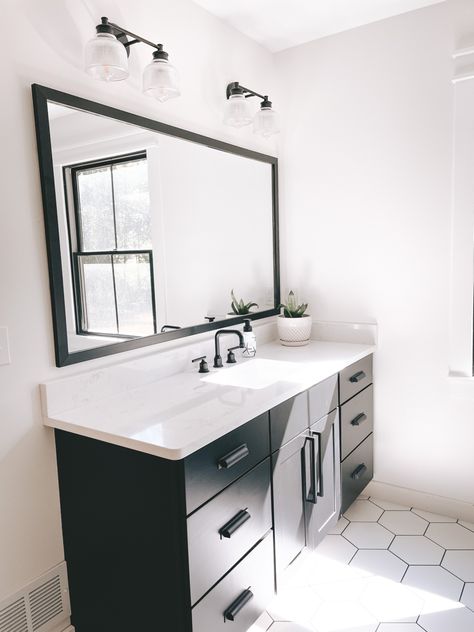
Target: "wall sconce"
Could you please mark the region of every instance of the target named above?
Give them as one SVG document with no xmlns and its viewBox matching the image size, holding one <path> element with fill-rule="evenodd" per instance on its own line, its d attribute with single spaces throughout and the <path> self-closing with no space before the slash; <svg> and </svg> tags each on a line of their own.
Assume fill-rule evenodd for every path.
<svg viewBox="0 0 474 632">
<path fill-rule="evenodd" d="M 232 82 L 227 85 L 226 93 L 227 99 L 223 121 L 227 125 L 239 128 L 248 125 L 253 122 L 253 132 L 266 138 L 280 131 L 277 113 L 272 108 L 272 104 L 268 97 L 240 85 L 239 82 Z M 256 96 L 262 100 L 260 108 L 253 117 L 248 104 L 247 99 Z"/>
<path fill-rule="evenodd" d="M 143 75 L 143 92 L 161 102 L 180 95 L 178 74 L 176 68 L 168 62 L 168 53 L 164 51 L 162 44 L 156 44 L 123 28 L 109 21 L 107 17 L 101 17 L 101 23 L 96 28 L 97 35 L 87 43 L 85 50 L 85 69 L 88 74 L 96 79 L 104 81 L 118 81 L 126 79 L 129 75 L 128 60 L 131 45 L 141 42 L 155 49 L 152 62 L 145 67 Z"/>
</svg>

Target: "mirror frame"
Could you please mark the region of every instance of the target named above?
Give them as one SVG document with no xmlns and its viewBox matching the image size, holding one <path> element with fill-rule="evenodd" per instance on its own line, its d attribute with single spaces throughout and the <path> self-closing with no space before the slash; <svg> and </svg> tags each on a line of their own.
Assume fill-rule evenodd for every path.
<svg viewBox="0 0 474 632">
<path fill-rule="evenodd" d="M 274 292 L 274 308 L 260 311 L 244 316 L 253 320 L 258 320 L 279 314 L 280 292 L 279 222 L 278 199 L 278 161 L 276 157 L 257 152 L 154 120 L 36 84 L 32 84 L 32 89 L 40 176 L 44 214 L 55 349 L 56 366 L 60 367 L 128 351 L 198 334 L 225 327 L 234 326 L 243 322 L 243 316 L 185 327 L 181 329 L 152 335 L 73 352 L 69 352 L 68 343 L 63 275 L 61 261 L 60 243 L 48 109 L 48 101 L 114 119 L 149 130 L 207 146 L 214 149 L 270 164 L 272 177 L 273 270 Z"/>
</svg>

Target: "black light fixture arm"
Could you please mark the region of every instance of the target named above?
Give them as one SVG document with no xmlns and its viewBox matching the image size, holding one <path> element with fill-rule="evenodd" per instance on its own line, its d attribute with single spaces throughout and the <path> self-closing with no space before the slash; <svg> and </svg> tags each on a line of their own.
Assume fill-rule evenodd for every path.
<svg viewBox="0 0 474 632">
<path fill-rule="evenodd" d="M 99 32 L 112 32 L 127 49 L 133 44 L 138 43 L 143 43 L 161 52 L 163 51 L 163 44 L 156 44 L 147 39 L 128 30 L 121 26 L 109 21 L 107 17 L 101 17 L 101 25 L 98 25 L 97 30 Z M 126 36 L 133 38 L 132 40 L 128 40 Z"/>
<path fill-rule="evenodd" d="M 243 93 L 246 99 L 255 96 L 261 99 L 264 103 L 269 103 L 268 95 L 263 95 L 255 91 L 243 86 L 238 82 L 232 82 L 227 85 L 226 92 L 226 96 L 228 100 L 234 90 L 234 93 L 238 91 Z"/>
</svg>

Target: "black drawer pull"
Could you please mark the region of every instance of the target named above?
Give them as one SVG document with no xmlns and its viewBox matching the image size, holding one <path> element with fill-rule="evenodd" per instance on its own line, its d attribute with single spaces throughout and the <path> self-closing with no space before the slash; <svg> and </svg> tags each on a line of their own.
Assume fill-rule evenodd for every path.
<svg viewBox="0 0 474 632">
<path fill-rule="evenodd" d="M 362 423 L 366 421 L 368 418 L 366 414 L 364 413 L 359 413 L 355 418 L 351 420 L 350 424 L 354 426 L 358 426 Z"/>
<path fill-rule="evenodd" d="M 362 464 L 358 465 L 355 470 L 351 473 L 351 478 L 355 480 L 356 480 L 360 479 L 363 474 L 367 471 L 367 467 L 363 462 Z"/>
<path fill-rule="evenodd" d="M 247 510 L 241 510 L 219 530 L 220 537 L 229 538 L 246 522 L 252 517 Z"/>
<path fill-rule="evenodd" d="M 249 455 L 249 450 L 247 444 L 244 443 L 240 446 L 222 457 L 218 459 L 217 465 L 219 469 L 228 469 L 232 467 L 245 458 Z"/>
<path fill-rule="evenodd" d="M 225 610 L 224 615 L 224 621 L 234 621 L 237 614 L 254 596 L 250 589 L 248 589 L 241 593 L 233 603 Z"/>
<path fill-rule="evenodd" d="M 349 380 L 352 383 L 357 383 L 362 380 L 366 378 L 366 375 L 364 371 L 360 371 L 350 377 Z"/>
</svg>

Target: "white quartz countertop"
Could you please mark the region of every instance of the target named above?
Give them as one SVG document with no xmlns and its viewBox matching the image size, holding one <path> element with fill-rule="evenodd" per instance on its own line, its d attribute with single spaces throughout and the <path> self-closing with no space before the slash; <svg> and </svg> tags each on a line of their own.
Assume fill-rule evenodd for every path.
<svg viewBox="0 0 474 632">
<path fill-rule="evenodd" d="M 360 359 L 374 352 L 374 345 L 312 341 L 306 347 L 286 348 L 275 342 L 259 346 L 256 359 L 245 360 L 238 357 L 238 363 L 221 369 L 210 369 L 209 374 L 198 374 L 196 363 L 187 371 L 130 388 L 125 388 L 85 402 L 75 402 L 74 407 L 60 411 L 50 411 L 46 400 L 44 425 L 173 460 L 181 459 L 268 410 L 336 373 Z M 49 388 L 42 384 L 43 394 Z"/>
</svg>

